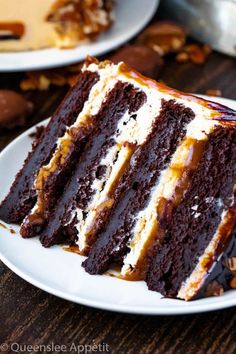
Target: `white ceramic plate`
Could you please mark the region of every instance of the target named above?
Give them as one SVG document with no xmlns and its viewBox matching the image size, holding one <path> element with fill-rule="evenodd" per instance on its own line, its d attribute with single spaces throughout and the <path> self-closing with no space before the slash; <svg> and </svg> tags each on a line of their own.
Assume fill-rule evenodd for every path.
<svg viewBox="0 0 236 354">
<path fill-rule="evenodd" d="M 155 12 L 160 0 L 116 0 L 115 13 L 116 19 L 114 24 L 110 30 L 104 34 L 100 36 L 96 42 L 70 49 L 62 50 L 54 48 L 33 51 L 0 53 L 0 72 L 11 71 L 16 71 L 33 70 L 45 68 L 50 68 L 69 64 L 84 60 L 87 55 L 97 56 L 105 53 L 117 47 L 134 36 L 148 23 Z"/>
<path fill-rule="evenodd" d="M 23 239 L 17 234 L 12 234 L 7 230 L 0 226 L 0 258 L 11 270 L 30 283 L 48 292 L 68 300 L 82 304 L 104 309 L 124 312 L 144 314 L 162 314 L 162 315 L 194 313 L 220 309 L 236 305 L 236 290 L 232 290 L 219 297 L 214 297 L 188 302 L 178 300 L 162 298 L 160 294 L 148 290 L 144 282 L 129 282 L 105 275 L 101 276 L 94 276 L 87 274 L 81 266 L 81 263 L 84 257 L 69 252 L 65 252 L 60 246 L 55 246 L 49 249 L 43 248 L 37 238 L 27 240 Z M 16 173 L 19 169 L 30 148 L 32 142 L 28 135 L 35 128 L 32 128 L 13 141 L 0 155 L 0 183 L 1 187 L 0 192 L 0 200 L 5 196 L 8 191 Z M 212 99 L 236 109 L 236 101 L 221 98 L 217 99 Z M 9 225 L 18 233 L 19 227 L 13 225 Z"/>
</svg>

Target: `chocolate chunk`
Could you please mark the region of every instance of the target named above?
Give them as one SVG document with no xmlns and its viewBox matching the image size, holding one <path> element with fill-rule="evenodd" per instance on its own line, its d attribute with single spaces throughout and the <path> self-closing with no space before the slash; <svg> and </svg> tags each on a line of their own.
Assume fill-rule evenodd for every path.
<svg viewBox="0 0 236 354">
<path fill-rule="evenodd" d="M 161 55 L 170 53 L 177 52 L 184 46 L 186 39 L 186 33 L 183 27 L 173 22 L 167 21 L 161 21 L 153 24 L 148 27 L 144 30 L 138 38 L 137 42 L 141 44 L 145 45 L 151 48 L 157 52 Z"/>
<path fill-rule="evenodd" d="M 147 76 L 155 77 L 159 71 L 163 64 L 163 60 L 162 59 L 157 52 L 156 52 L 151 48 L 141 45 L 130 45 L 122 48 L 117 51 L 110 59 L 115 63 L 119 63 L 117 62 L 123 61 L 127 64 L 132 67 L 136 70 Z"/>
<path fill-rule="evenodd" d="M 27 101 L 23 96 L 13 91 L 7 90 L 0 90 L 0 127 L 6 128 L 8 129 L 13 128 L 18 126 L 22 126 L 25 124 L 27 116 L 32 113 L 33 109 L 32 103 Z"/>
</svg>

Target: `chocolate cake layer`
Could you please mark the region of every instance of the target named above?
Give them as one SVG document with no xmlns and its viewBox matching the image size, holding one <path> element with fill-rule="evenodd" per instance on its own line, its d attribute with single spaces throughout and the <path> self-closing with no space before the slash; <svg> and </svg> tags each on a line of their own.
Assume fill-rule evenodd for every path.
<svg viewBox="0 0 236 354">
<path fill-rule="evenodd" d="M 146 278 L 149 289 L 161 292 L 164 296 L 176 297 L 182 284 L 191 274 L 198 263 L 199 259 L 204 253 L 222 220 L 222 213 L 229 208 L 231 209 L 235 204 L 235 196 L 233 191 L 236 180 L 236 130 L 218 126 L 210 136 L 198 167 L 186 192 L 181 204 L 168 215 L 164 217 L 161 223 L 163 230 L 163 238 L 161 242 L 153 251 L 148 273 Z M 226 229 L 222 234 L 220 240 L 221 244 L 221 252 L 224 252 L 224 244 L 228 238 L 232 237 Z M 219 254 L 213 254 L 210 261 L 214 261 L 218 258 Z"/>
<path fill-rule="evenodd" d="M 194 114 L 192 110 L 176 103 L 172 100 L 168 101 L 162 100 L 161 110 L 155 124 L 155 127 L 142 148 L 141 153 L 136 152 L 133 157 L 136 162 L 134 166 L 134 173 L 131 181 L 126 184 L 126 190 L 116 208 L 111 215 L 110 220 L 104 232 L 100 234 L 89 255 L 83 264 L 85 268 L 89 273 L 94 274 L 102 273 L 107 270 L 112 263 L 121 259 L 123 255 L 127 252 L 127 240 L 131 237 L 136 218 L 137 213 L 146 207 L 152 190 L 159 178 L 161 172 L 168 164 L 179 143 L 185 135 L 187 124 L 194 118 Z"/>
<path fill-rule="evenodd" d="M 49 161 L 55 148 L 58 137 L 61 137 L 65 132 L 67 126 L 73 124 L 88 97 L 90 91 L 92 87 L 97 81 L 99 78 L 99 74 L 86 71 L 81 73 L 78 82 L 70 91 L 53 116 L 39 141 L 27 157 L 22 168 L 18 173 L 8 195 L 0 205 L 0 219 L 9 223 L 20 223 L 33 206 L 36 200 L 36 192 L 34 186 L 34 180 L 38 170 L 41 166 Z"/>
<path fill-rule="evenodd" d="M 76 208 L 83 207 L 88 203 L 92 195 L 91 186 L 94 176 L 101 173 L 99 162 L 109 148 L 115 144 L 114 138 L 117 128 L 118 123 L 126 111 L 132 112 L 136 111 L 144 102 L 146 96 L 136 89 L 131 84 L 118 82 L 114 88 L 109 94 L 107 99 L 102 105 L 96 117 L 90 117 L 96 121 L 96 126 L 89 137 L 83 149 L 83 153 L 77 162 L 74 173 L 65 188 L 65 190 L 51 214 L 48 222 L 40 237 L 41 241 L 44 246 L 48 247 L 63 240 L 70 241 L 74 241 L 77 237 L 77 230 L 73 228 L 77 221 L 76 212 L 73 217 L 73 211 L 76 211 Z"/>
</svg>

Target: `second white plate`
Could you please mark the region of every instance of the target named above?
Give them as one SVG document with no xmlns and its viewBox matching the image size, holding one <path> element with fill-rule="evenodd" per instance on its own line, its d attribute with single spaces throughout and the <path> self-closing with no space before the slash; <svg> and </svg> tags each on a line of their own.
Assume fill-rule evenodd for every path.
<svg viewBox="0 0 236 354">
<path fill-rule="evenodd" d="M 40 50 L 20 52 L 16 52 L 0 53 L 0 72 L 32 70 L 49 68 L 71 64 L 80 61 L 84 60 L 87 55 L 97 56 L 105 53 L 117 47 L 134 36 L 148 23 L 155 12 L 159 3 L 159 0 L 116 0 L 115 13 L 115 21 L 111 29 L 107 32 L 99 37 L 97 41 L 86 45 L 75 47 L 77 48 L 61 50 L 54 48 Z"/>
</svg>

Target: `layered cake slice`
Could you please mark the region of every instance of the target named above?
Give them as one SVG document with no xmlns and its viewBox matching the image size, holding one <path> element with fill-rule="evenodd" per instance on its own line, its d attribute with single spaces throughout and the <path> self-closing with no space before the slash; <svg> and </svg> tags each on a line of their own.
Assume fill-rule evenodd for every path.
<svg viewBox="0 0 236 354">
<path fill-rule="evenodd" d="M 122 63 L 115 65 L 107 61 L 100 63 L 90 58 L 84 65 L 78 83 L 55 114 L 44 135 L 30 154 L 4 202 L 0 207 L 0 217 L 8 222 L 15 209 L 24 218 L 21 228 L 21 235 L 26 238 L 38 235 L 43 245 L 47 247 L 63 242 L 71 245 L 70 250 L 88 256 L 83 265 L 86 271 L 92 274 L 101 274 L 112 268 L 114 264 L 120 265 L 120 277 L 129 280 L 145 280 L 149 288 L 166 296 L 189 300 L 204 295 L 210 282 L 214 281 L 229 289 L 236 253 L 235 229 L 236 217 L 235 189 L 236 179 L 236 112 L 228 108 L 172 89 L 142 76 Z M 58 133 L 54 131 L 54 140 L 46 155 L 40 153 L 47 135 L 50 142 L 50 129 L 64 119 L 65 102 L 68 102 L 68 116 L 73 116 Z M 24 172 L 31 183 L 29 191 L 26 184 L 19 194 L 20 179 Z M 35 155 L 40 161 L 34 170 L 30 167 Z M 27 208 L 23 205 L 28 199 Z"/>
<path fill-rule="evenodd" d="M 99 34 L 107 30 L 110 26 L 113 20 L 112 9 L 112 0 L 39 0 L 0 0 L 0 51 L 19 51 L 51 47 L 70 48 L 82 43 L 96 39 Z"/>
</svg>

